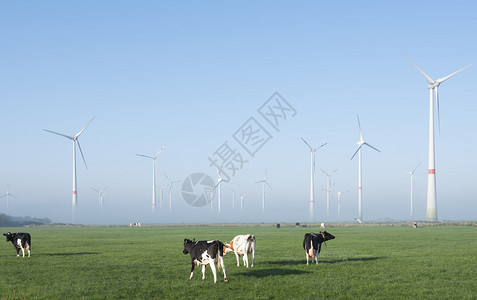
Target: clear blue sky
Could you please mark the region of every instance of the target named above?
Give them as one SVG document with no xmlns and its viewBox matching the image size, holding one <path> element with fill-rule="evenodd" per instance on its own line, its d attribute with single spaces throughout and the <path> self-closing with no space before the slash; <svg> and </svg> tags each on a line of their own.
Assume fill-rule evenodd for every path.
<svg viewBox="0 0 477 300">
<path fill-rule="evenodd" d="M 97 117 L 79 138 L 89 169 L 78 159 L 78 197 L 77 222 L 89 224 L 121 224 L 136 221 L 147 223 L 274 222 L 307 222 L 309 194 L 309 152 L 301 137 L 314 145 L 329 144 L 316 152 L 316 221 L 350 221 L 357 216 L 357 160 L 349 161 L 359 138 L 356 115 L 360 116 L 365 141 L 381 150 L 382 155 L 366 147 L 363 153 L 363 219 L 368 220 L 388 218 L 405 220 L 409 218 L 410 178 L 406 173 L 422 162 L 415 174 L 415 218 L 424 220 L 426 205 L 429 98 L 426 79 L 401 55 L 402 50 L 435 80 L 469 64 L 474 64 L 440 86 L 441 135 L 436 135 L 436 160 L 438 215 L 441 220 L 475 220 L 477 208 L 476 169 L 477 99 L 471 94 L 476 80 L 477 37 L 477 4 L 473 1 L 307 1 L 296 3 L 285 1 L 242 1 L 231 3 L 220 1 L 1 1 L 0 6 L 0 96 L 2 116 L 0 120 L 0 191 L 13 193 L 7 214 L 17 216 L 47 217 L 58 222 L 71 222 L 72 144 L 68 139 L 47 133 L 43 128 L 74 136 L 92 117 Z M 168 144 L 157 160 L 157 191 L 165 184 L 164 173 L 174 180 L 183 180 L 193 172 L 204 172 L 217 179 L 208 159 L 226 140 L 249 160 L 232 179 L 236 184 L 236 208 L 232 209 L 232 193 L 223 186 L 221 215 L 215 209 L 192 207 L 183 200 L 180 183 L 173 185 L 173 207 L 151 211 L 152 162 L 135 154 L 154 155 L 163 145 Z M 233 135 L 250 117 L 254 117 L 273 137 L 251 158 L 233 139 Z M 277 90 L 297 112 L 275 130 L 256 111 Z M 330 215 L 325 215 L 326 179 L 320 168 L 326 171 L 338 170 L 332 177 L 335 190 Z M 267 192 L 266 213 L 261 213 L 261 186 L 253 182 L 261 180 L 266 168 L 272 190 Z M 99 208 L 97 196 L 90 188 L 107 187 L 104 208 Z M 336 212 L 336 189 L 349 192 L 342 195 L 341 217 Z M 246 194 L 244 213 L 238 209 L 239 194 Z M 6 212 L 6 199 L 0 199 L 0 212 Z"/>
</svg>

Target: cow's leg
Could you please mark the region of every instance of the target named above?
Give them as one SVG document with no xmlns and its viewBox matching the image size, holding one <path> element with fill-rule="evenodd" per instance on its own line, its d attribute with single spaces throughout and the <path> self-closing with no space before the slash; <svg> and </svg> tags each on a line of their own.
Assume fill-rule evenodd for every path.
<svg viewBox="0 0 477 300">
<path fill-rule="evenodd" d="M 252 248 L 252 262 L 251 267 L 255 266 L 254 265 L 254 258 L 255 250 L 256 249 Z"/>
<path fill-rule="evenodd" d="M 237 266 L 240 266 L 239 259 L 239 253 L 238 255 L 237 251 L 234 251 L 236 258 L 237 262 Z"/>
<path fill-rule="evenodd" d="M 317 265 L 318 263 L 319 251 L 317 250 L 315 253 L 315 259 Z"/>
<path fill-rule="evenodd" d="M 16 248 L 17 254 L 17 258 L 19 256 L 20 248 Z"/>
<path fill-rule="evenodd" d="M 309 256 L 308 251 L 304 250 L 306 251 L 306 255 L 307 265 L 309 265 Z"/>
<path fill-rule="evenodd" d="M 205 278 L 205 274 L 206 266 L 205 264 L 203 265 L 202 266 L 202 272 L 203 276 L 202 274 L 202 280 L 206 279 Z"/>
<path fill-rule="evenodd" d="M 216 283 L 217 279 L 216 269 L 215 267 L 215 263 L 213 259 L 210 259 L 209 262 L 210 267 L 212 271 L 214 279 L 214 283 Z"/>
<path fill-rule="evenodd" d="M 228 282 L 228 277 L 227 279 L 226 273 L 224 261 L 223 256 L 219 256 L 219 265 L 221 265 L 223 270 L 224 276 L 224 281 L 227 282 Z"/>
<path fill-rule="evenodd" d="M 192 262 L 190 278 L 191 280 L 193 278 L 194 266 L 195 268 L 194 262 Z"/>
<path fill-rule="evenodd" d="M 28 257 L 30 257 L 31 248 L 29 244 L 27 244 Z"/>
<path fill-rule="evenodd" d="M 248 256 L 247 253 L 244 253 L 243 257 L 244 265 L 245 266 L 247 267 L 245 268 L 249 268 Z"/>
<path fill-rule="evenodd" d="M 22 256 L 25 257 L 25 250 L 22 246 L 21 248 L 22 252 Z"/>
</svg>

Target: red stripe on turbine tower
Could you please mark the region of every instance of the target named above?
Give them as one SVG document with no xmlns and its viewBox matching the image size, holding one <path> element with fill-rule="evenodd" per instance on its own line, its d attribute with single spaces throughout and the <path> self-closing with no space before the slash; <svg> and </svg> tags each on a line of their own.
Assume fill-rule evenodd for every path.
<svg viewBox="0 0 477 300">
<path fill-rule="evenodd" d="M 435 169 L 429 169 L 428 172 L 428 174 L 435 174 Z"/>
<path fill-rule="evenodd" d="M 77 192 L 75 191 L 73 191 L 73 194 L 77 194 Z"/>
</svg>

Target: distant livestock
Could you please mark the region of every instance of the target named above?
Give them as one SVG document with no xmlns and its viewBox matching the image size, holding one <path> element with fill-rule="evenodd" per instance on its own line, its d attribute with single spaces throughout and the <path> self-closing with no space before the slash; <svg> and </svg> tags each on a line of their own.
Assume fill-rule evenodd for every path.
<svg viewBox="0 0 477 300">
<path fill-rule="evenodd" d="M 6 242 L 12 242 L 12 243 L 15 248 L 17 252 L 17 256 L 19 256 L 19 252 L 21 248 L 23 256 L 24 258 L 25 256 L 25 248 L 28 252 L 28 257 L 30 257 L 31 247 L 31 237 L 29 233 L 13 233 L 7 232 L 9 233 L 3 234 L 6 238 Z"/>
<path fill-rule="evenodd" d="M 252 260 L 251 267 L 255 266 L 254 265 L 254 259 L 256 239 L 254 235 L 247 234 L 245 235 L 237 235 L 231 242 L 224 244 L 224 254 L 233 251 L 235 254 L 237 261 L 237 266 L 240 266 L 239 260 L 239 256 L 243 255 L 244 266 L 249 267 L 248 257 L 247 253 L 252 253 Z"/>
<path fill-rule="evenodd" d="M 306 233 L 304 237 L 303 246 L 305 250 L 306 254 L 307 265 L 309 265 L 309 259 L 311 256 L 311 260 L 313 264 L 313 259 L 315 259 L 316 263 L 317 264 L 318 264 L 318 260 L 319 254 L 321 250 L 321 244 L 324 242 L 335 238 L 336 237 L 326 231 L 322 232 L 321 233 L 321 230 L 319 234 L 311 233 Z"/>
<path fill-rule="evenodd" d="M 228 283 L 228 279 L 226 275 L 226 271 L 223 258 L 224 252 L 224 244 L 218 240 L 208 241 L 192 241 L 188 239 L 184 239 L 184 248 L 183 253 L 185 254 L 189 253 L 191 258 L 191 270 L 190 279 L 194 278 L 193 277 L 194 267 L 202 265 L 202 279 L 205 280 L 205 273 L 206 265 L 209 264 L 213 274 L 214 278 L 214 283 L 218 282 L 217 281 L 217 276 L 215 266 L 217 264 L 219 271 L 221 266 L 224 274 L 224 281 Z"/>
<path fill-rule="evenodd" d="M 137 222 L 133 222 L 135 223 L 130 223 L 129 226 L 132 227 L 141 227 L 141 223 Z"/>
</svg>

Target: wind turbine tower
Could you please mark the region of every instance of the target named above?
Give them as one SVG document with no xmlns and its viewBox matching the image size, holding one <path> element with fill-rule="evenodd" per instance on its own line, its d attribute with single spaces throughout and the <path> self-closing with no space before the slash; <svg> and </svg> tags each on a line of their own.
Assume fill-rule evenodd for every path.
<svg viewBox="0 0 477 300">
<path fill-rule="evenodd" d="M 156 160 L 159 154 L 161 153 L 165 146 L 165 143 L 164 145 L 158 152 L 155 156 L 150 156 L 139 154 L 135 154 L 138 156 L 139 156 L 147 158 L 152 159 L 153 163 L 152 178 L 153 178 L 152 189 L 152 209 L 155 210 L 156 206 L 156 193 L 155 174 L 156 164 Z"/>
<path fill-rule="evenodd" d="M 170 211 L 172 211 L 172 185 L 175 183 L 180 182 L 183 180 L 178 180 L 174 181 L 169 178 L 165 173 L 164 175 L 169 182 L 169 194 L 170 198 L 169 196 L 170 204 Z"/>
<path fill-rule="evenodd" d="M 316 148 L 311 147 L 303 138 L 301 138 L 305 144 L 309 147 L 310 151 L 311 158 L 310 165 L 310 174 L 311 172 L 310 179 L 310 202 L 309 215 L 310 221 L 312 221 L 314 217 L 314 204 L 315 200 L 314 193 L 314 182 L 315 162 L 315 152 L 319 149 L 327 144 L 328 143 L 325 143 L 320 146 Z"/>
<path fill-rule="evenodd" d="M 338 170 L 336 169 L 330 173 L 325 172 L 322 168 L 321 170 L 327 177 L 327 189 L 326 187 L 327 195 L 327 203 L 326 201 L 327 207 L 327 215 L 329 215 L 330 206 L 330 202 L 331 184 L 331 175 L 335 173 Z"/>
<path fill-rule="evenodd" d="M 77 204 L 77 191 L 76 168 L 76 147 L 77 145 L 81 155 L 86 168 L 88 168 L 78 139 L 79 137 L 83 132 L 95 118 L 94 116 L 76 135 L 72 136 L 70 136 L 59 133 L 45 129 L 43 130 L 57 135 L 59 135 L 69 139 L 73 141 L 73 181 L 72 202 L 72 206 L 73 222 L 75 222 L 75 212 Z"/>
<path fill-rule="evenodd" d="M 220 172 L 217 166 L 216 167 L 215 165 L 218 178 L 217 182 L 213 188 L 214 191 L 218 186 L 218 213 L 220 213 L 221 209 L 221 183 L 224 182 L 228 182 L 228 181 L 223 179 L 220 174 Z M 211 204 L 212 206 L 212 201 Z"/>
<path fill-rule="evenodd" d="M 425 73 L 409 58 L 403 53 L 402 53 L 417 69 L 428 81 L 428 88 L 430 92 L 430 106 L 429 129 L 429 147 L 428 170 L 427 204 L 426 219 L 428 221 L 438 221 L 437 210 L 436 179 L 435 160 L 435 151 L 434 128 L 434 102 L 435 100 L 438 117 L 438 126 L 440 131 L 439 103 L 438 90 L 439 85 L 446 80 L 470 66 L 470 64 L 444 77 L 434 80 Z"/>
<path fill-rule="evenodd" d="M 413 175 L 414 173 L 421 163 L 420 163 L 411 171 L 407 172 L 411 177 L 411 189 L 410 206 L 410 221 L 412 222 L 414 220 L 413 215 Z"/>
<path fill-rule="evenodd" d="M 341 200 L 341 196 L 342 194 L 347 192 L 348 191 L 343 192 L 339 191 L 337 193 L 337 208 L 338 216 L 340 216 L 340 210 Z"/>
<path fill-rule="evenodd" d="M 106 187 L 101 190 L 98 190 L 91 187 L 91 189 L 97 193 L 98 194 L 99 202 L 101 209 L 103 206 L 103 199 L 106 194 L 105 191 L 108 188 Z"/>
<path fill-rule="evenodd" d="M 243 199 L 248 195 L 246 194 L 245 194 L 240 197 L 241 212 L 243 212 Z"/>
<path fill-rule="evenodd" d="M 267 171 L 266 169 L 265 174 L 263 180 L 255 182 L 258 183 L 262 183 L 262 212 L 264 212 L 265 204 L 265 183 L 271 189 L 272 189 L 268 182 L 266 181 Z"/>
<path fill-rule="evenodd" d="M 362 146 L 365 145 L 381 153 L 381 151 L 364 141 L 362 132 L 360 124 L 359 115 L 357 116 L 360 135 L 360 140 L 356 143 L 358 144 L 358 148 L 355 152 L 351 158 L 351 160 L 354 158 L 357 153 L 359 153 L 358 157 L 359 161 L 358 188 L 358 222 L 362 223 L 362 168 Z"/>
<path fill-rule="evenodd" d="M 9 202 L 9 198 L 10 196 L 14 198 L 17 198 L 14 195 L 9 192 L 9 187 L 7 184 L 7 187 L 6 194 L 2 195 L 0 198 L 6 197 L 6 210 L 8 213 Z"/>
</svg>

